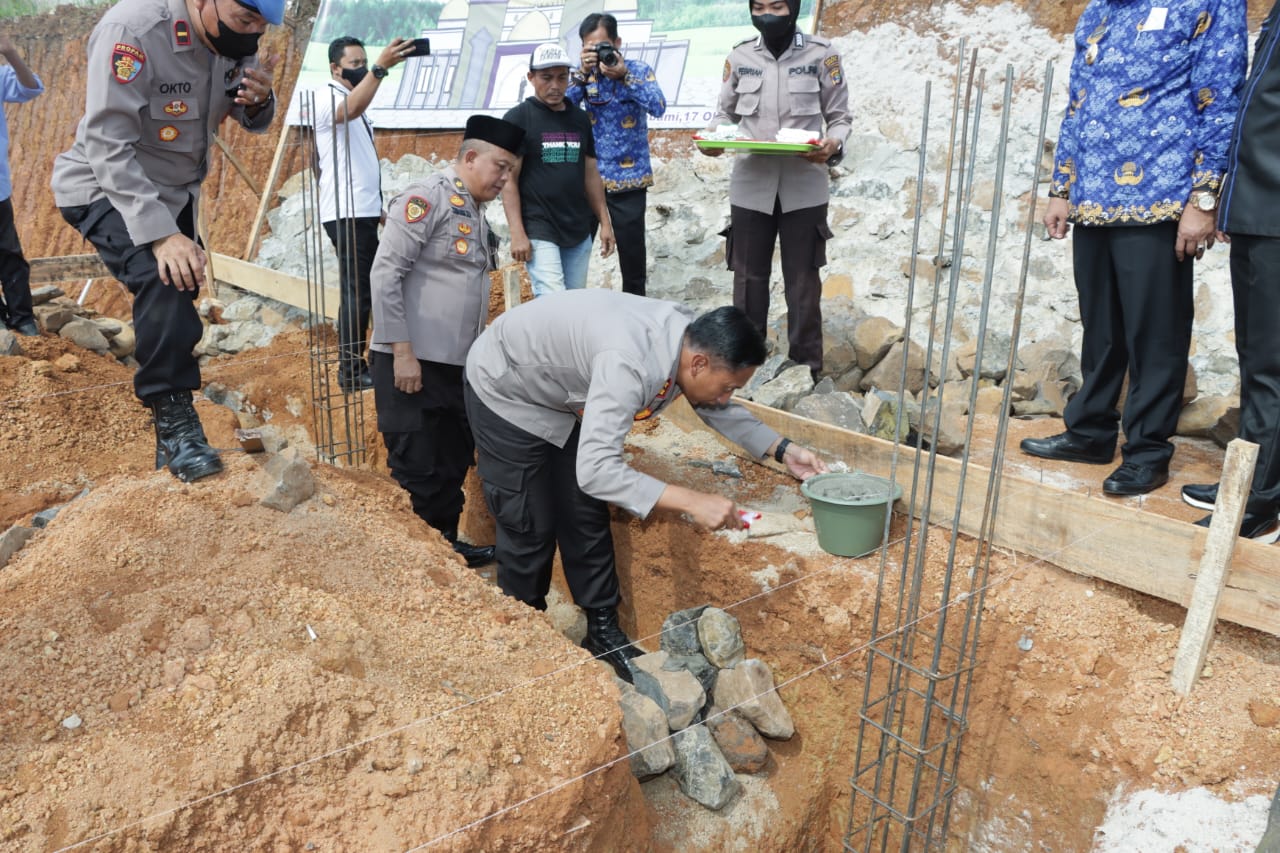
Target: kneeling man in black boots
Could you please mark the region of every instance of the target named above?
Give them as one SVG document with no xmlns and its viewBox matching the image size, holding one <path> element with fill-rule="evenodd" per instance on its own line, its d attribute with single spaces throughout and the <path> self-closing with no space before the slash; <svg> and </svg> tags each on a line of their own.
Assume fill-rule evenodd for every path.
<svg viewBox="0 0 1280 853">
<path fill-rule="evenodd" d="M 547 294 L 503 314 L 478 338 L 467 358 L 464 391 L 486 502 L 496 522 L 498 581 L 503 592 L 544 611 L 558 544 L 566 581 L 575 602 L 587 612 L 588 632 L 582 647 L 612 666 L 619 677 L 632 681 L 628 660 L 641 654 L 619 626 L 617 608 L 621 597 L 611 533 L 609 503 L 643 518 L 656 509 L 681 511 L 706 528 L 740 528 L 742 524 L 733 500 L 664 482 L 631 468 L 623 459 L 624 442 L 635 421 L 650 418 L 683 394 L 706 423 L 757 457 L 772 456 L 802 480 L 827 468 L 810 450 L 789 442 L 730 399 L 765 359 L 765 341 L 744 312 L 732 306 L 716 309 L 693 320 L 684 306 L 608 290 L 590 289 Z"/>
</svg>

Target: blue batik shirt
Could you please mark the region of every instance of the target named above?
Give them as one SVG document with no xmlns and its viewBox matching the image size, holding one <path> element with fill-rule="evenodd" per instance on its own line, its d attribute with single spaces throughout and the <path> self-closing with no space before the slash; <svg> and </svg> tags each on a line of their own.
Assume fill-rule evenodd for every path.
<svg viewBox="0 0 1280 853">
<path fill-rule="evenodd" d="M 607 192 L 619 192 L 649 187 L 653 182 L 649 148 L 647 114 L 657 118 L 664 114 L 666 107 L 665 97 L 650 66 L 639 60 L 626 60 L 627 75 L 619 81 L 599 74 L 589 84 L 576 75 L 566 94 L 566 99 L 586 110 L 592 122 L 599 170 Z"/>
<path fill-rule="evenodd" d="M 1070 73 L 1070 100 L 1057 143 L 1050 195 L 1071 200 L 1071 220 L 1082 225 L 1150 224 L 1179 218 L 1190 192 L 1199 189 L 1216 191 L 1225 173 L 1229 140 L 1247 60 L 1246 3 L 1241 0 L 1092 0 L 1082 13 L 1074 33 L 1076 49 Z"/>
<path fill-rule="evenodd" d="M 0 100 L 4 103 L 20 103 L 32 100 L 44 91 L 40 78 L 36 76 L 37 88 L 27 88 L 17 78 L 17 74 L 10 65 L 0 65 Z M 0 108 L 0 203 L 12 195 L 11 173 L 8 160 L 9 138 L 7 123 L 3 108 Z"/>
</svg>

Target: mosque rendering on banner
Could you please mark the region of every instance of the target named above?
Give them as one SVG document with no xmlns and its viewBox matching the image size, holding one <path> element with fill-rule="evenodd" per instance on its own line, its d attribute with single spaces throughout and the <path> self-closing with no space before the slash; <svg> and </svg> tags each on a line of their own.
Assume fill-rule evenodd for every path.
<svg viewBox="0 0 1280 853">
<path fill-rule="evenodd" d="M 540 43 L 559 41 L 573 58 L 579 56 L 581 45 L 577 32 L 579 24 L 589 13 L 603 11 L 615 15 L 625 56 L 643 60 L 652 67 L 670 103 L 678 103 L 689 46 L 688 40 L 670 41 L 652 31 L 653 21 L 638 19 L 635 0 L 606 0 L 602 10 L 599 0 L 571 0 L 547 4 L 536 0 L 450 0 L 441 11 L 437 26 L 416 35 L 431 39 L 431 55 L 407 59 L 393 109 L 485 111 L 506 110 L 531 94 L 526 77 L 530 53 Z"/>
</svg>

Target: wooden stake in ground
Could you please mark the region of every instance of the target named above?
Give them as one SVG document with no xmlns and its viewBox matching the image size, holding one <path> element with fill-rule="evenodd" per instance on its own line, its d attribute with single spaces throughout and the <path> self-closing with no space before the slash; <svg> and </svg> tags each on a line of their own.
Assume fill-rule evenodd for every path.
<svg viewBox="0 0 1280 853">
<path fill-rule="evenodd" d="M 1178 695 L 1187 696 L 1200 676 L 1214 632 L 1221 593 L 1225 586 L 1240 529 L 1245 503 L 1251 487 L 1259 445 L 1236 438 L 1228 444 L 1218 495 L 1191 599 L 1172 670 L 1172 684 Z"/>
</svg>

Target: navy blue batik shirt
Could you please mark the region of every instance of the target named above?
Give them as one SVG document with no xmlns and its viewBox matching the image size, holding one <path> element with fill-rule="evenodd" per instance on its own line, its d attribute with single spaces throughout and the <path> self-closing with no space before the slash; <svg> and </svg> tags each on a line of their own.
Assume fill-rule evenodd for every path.
<svg viewBox="0 0 1280 853">
<path fill-rule="evenodd" d="M 575 78 L 566 92 L 566 100 L 585 109 L 591 118 L 598 157 L 598 166 L 606 191 L 612 193 L 644 188 L 653 184 L 648 137 L 647 114 L 659 119 L 666 110 L 665 96 L 651 67 L 639 60 L 625 60 L 627 74 L 622 80 L 615 80 L 600 74 L 589 84 Z"/>
<path fill-rule="evenodd" d="M 1075 29 L 1076 50 L 1070 73 L 1070 100 L 1057 143 L 1050 195 L 1071 200 L 1071 221 L 1084 225 L 1145 225 L 1179 218 L 1189 194 L 1196 189 L 1217 190 L 1225 172 L 1229 142 L 1247 59 L 1246 3 L 1241 0 L 1092 0 L 1082 13 Z"/>
</svg>

